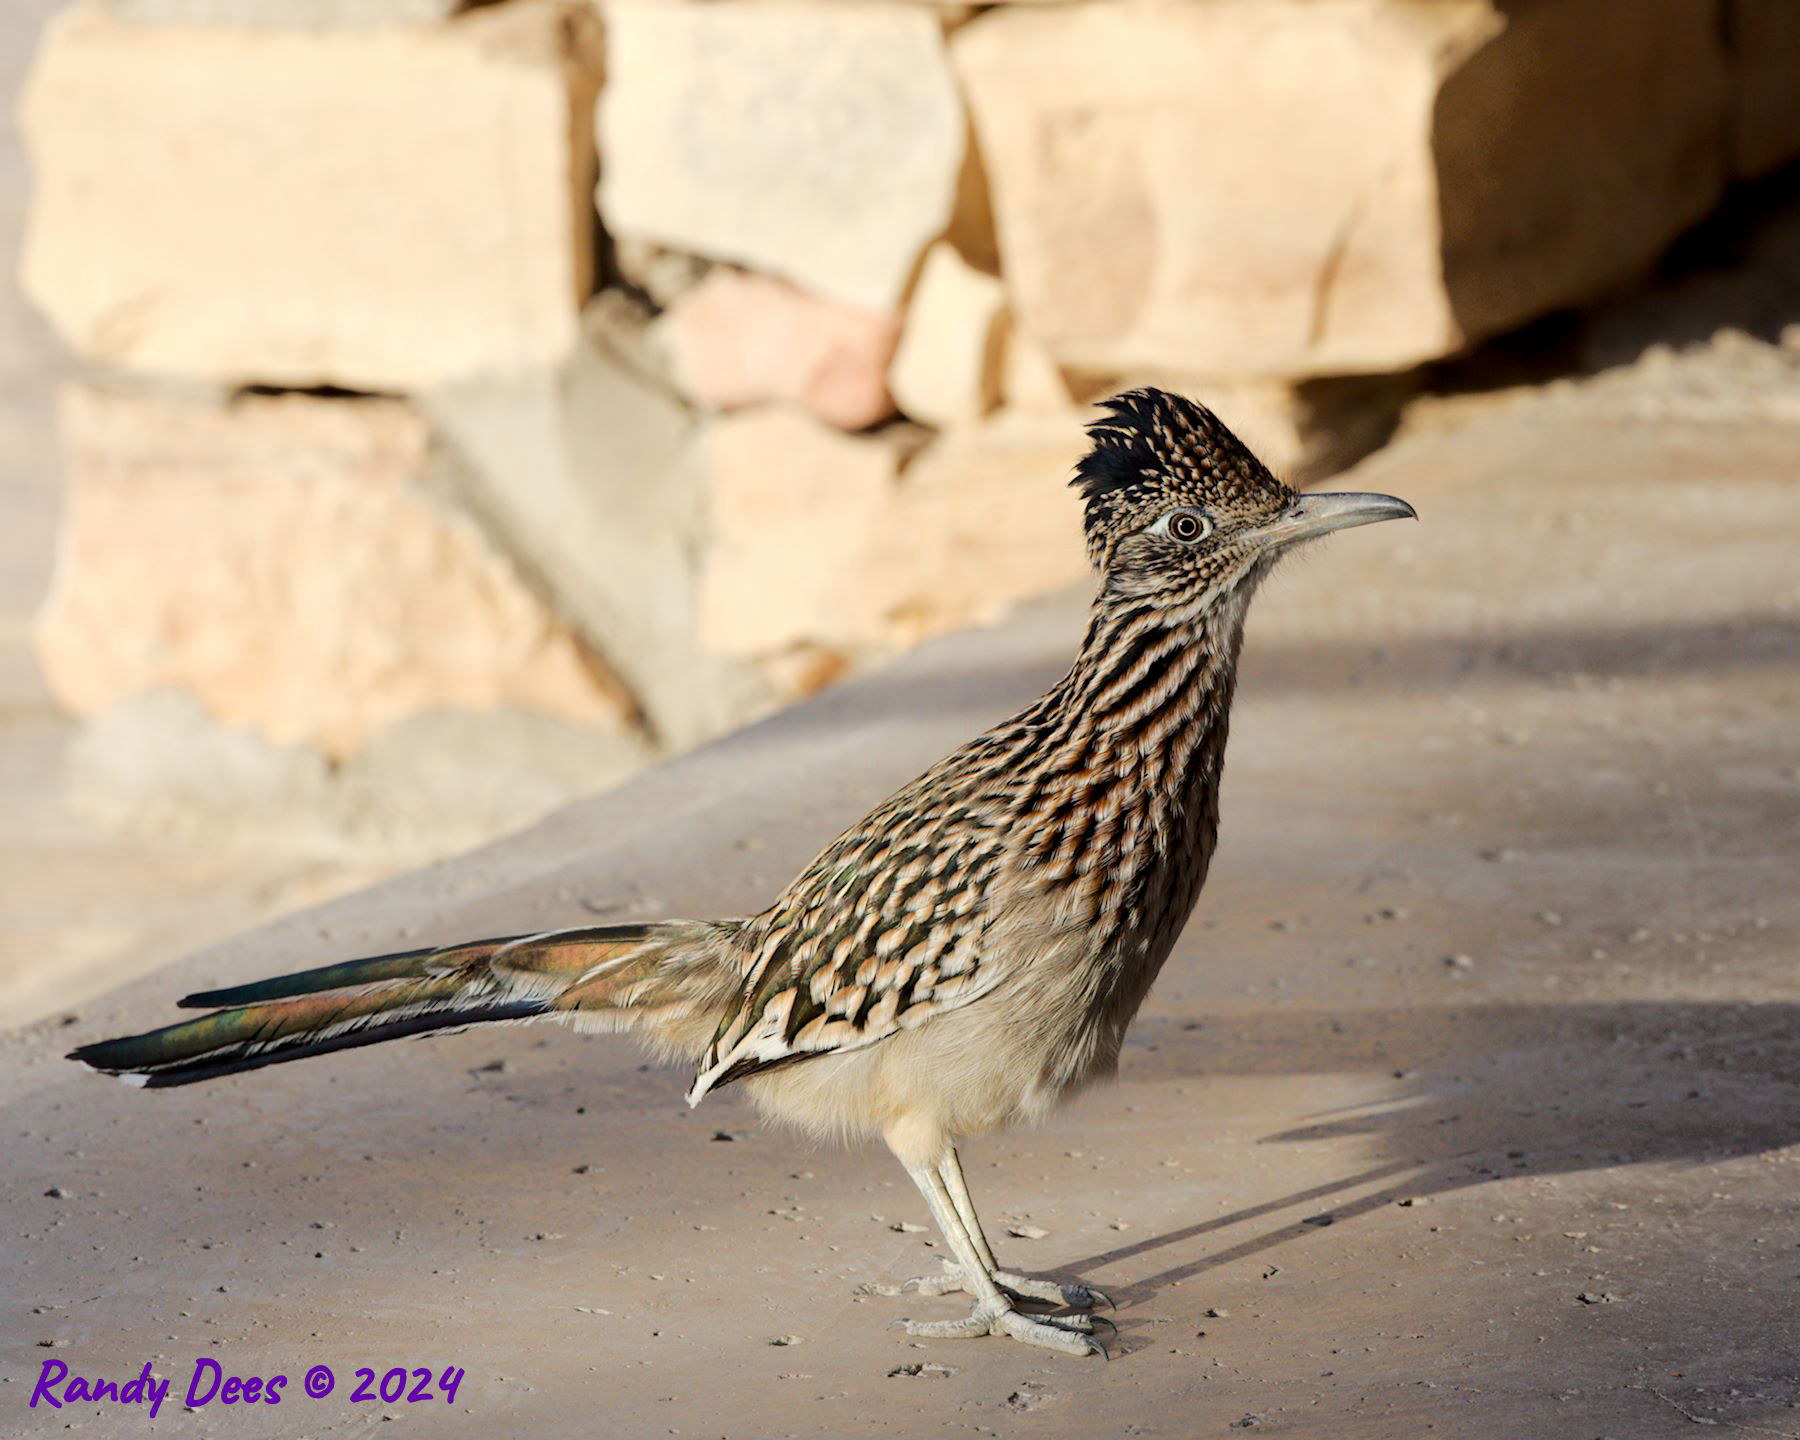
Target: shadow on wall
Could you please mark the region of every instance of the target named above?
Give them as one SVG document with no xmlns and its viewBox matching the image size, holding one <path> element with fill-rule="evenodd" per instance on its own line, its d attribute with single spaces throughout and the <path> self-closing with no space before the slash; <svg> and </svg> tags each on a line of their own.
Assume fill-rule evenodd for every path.
<svg viewBox="0 0 1800 1440">
<path fill-rule="evenodd" d="M 1500 26 L 1445 80 L 1435 99 L 1432 124 L 1446 297 L 1460 333 L 1477 339 L 1506 331 L 1554 306 L 1582 300 L 1616 286 L 1622 276 L 1649 270 L 1677 233 L 1713 211 L 1728 182 L 1731 61 L 1710 8 L 1665 6 L 1662 25 L 1621 28 L 1606 5 L 1503 0 Z M 1646 107 L 1643 96 L 1668 96 L 1666 102 Z"/>
<path fill-rule="evenodd" d="M 1679 236 L 1654 265 L 1651 283 L 1641 291 L 1580 310 L 1560 309 L 1485 341 L 1475 351 L 1424 367 L 1426 389 L 1455 393 L 1522 384 L 1539 384 L 1634 363 L 1655 347 L 1682 349 L 1705 344 L 1723 330 L 1737 331 L 1773 346 L 1800 320 L 1800 165 L 1790 165 L 1766 177 L 1733 185 L 1717 208 Z M 1446 290 L 1463 327 L 1479 327 L 1496 301 L 1468 276 L 1470 267 L 1446 238 Z M 1458 222 L 1447 196 L 1443 220 L 1448 235 Z M 1484 244 L 1493 242 L 1491 227 L 1476 238 Z"/>
</svg>

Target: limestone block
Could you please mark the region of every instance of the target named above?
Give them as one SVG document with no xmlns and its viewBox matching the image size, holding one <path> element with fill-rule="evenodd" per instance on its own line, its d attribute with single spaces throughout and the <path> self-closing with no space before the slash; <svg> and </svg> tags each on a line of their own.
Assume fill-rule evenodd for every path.
<svg viewBox="0 0 1800 1440">
<path fill-rule="evenodd" d="M 1003 322 L 1001 339 L 1000 384 L 1002 402 L 1006 408 L 1025 413 L 1056 413 L 1067 409 L 1076 402 L 1068 381 L 1043 342 L 1019 327 L 1009 314 Z"/>
<path fill-rule="evenodd" d="M 706 435 L 709 521 L 699 595 L 699 633 L 704 646 L 719 653 L 747 657 L 778 652 L 802 642 L 866 643 L 872 640 L 885 591 L 863 568 L 880 529 L 893 520 L 901 452 L 885 439 L 844 435 L 792 407 L 771 406 L 720 417 Z"/>
<path fill-rule="evenodd" d="M 709 433 L 711 523 L 700 585 L 703 643 L 727 654 L 776 657 L 811 646 L 866 652 L 910 644 L 928 635 L 992 619 L 1017 601 L 1086 574 L 1078 504 L 1067 482 L 1084 445 L 1079 412 L 1055 418 L 1007 416 L 943 435 L 907 461 L 911 437 L 904 434 L 840 435 L 794 409 L 769 408 L 725 417 Z"/>
<path fill-rule="evenodd" d="M 444 20 L 465 7 L 465 0 L 100 0 L 108 14 L 128 23 L 207 26 L 237 26 L 293 29 L 430 23 Z"/>
<path fill-rule="evenodd" d="M 300 396 L 246 398 L 224 405 L 78 387 L 66 391 L 61 411 L 69 489 L 55 577 L 35 632 L 39 655 L 54 694 L 73 711 L 89 715 L 130 696 L 164 686 L 189 690 L 224 724 L 252 727 L 276 743 L 306 742 L 340 755 L 355 750 L 372 734 L 411 715 L 437 709 L 508 705 L 616 730 L 628 724 L 628 706 L 620 687 L 520 579 L 472 521 L 434 494 L 431 455 L 423 419 L 401 401 Z"/>
<path fill-rule="evenodd" d="M 684 251 L 674 250 L 650 241 L 612 235 L 611 262 L 618 278 L 639 291 L 657 308 L 667 308 L 701 281 L 713 267 L 711 262 Z"/>
<path fill-rule="evenodd" d="M 974 421 L 994 407 L 999 397 L 1005 325 L 1005 293 L 998 278 L 975 269 L 947 242 L 938 242 L 927 253 L 907 311 L 902 338 L 888 378 L 901 408 L 913 419 L 939 427 Z"/>
<path fill-rule="evenodd" d="M 1723 181 L 1724 62 L 1711 8 L 1684 0 L 1642 0 L 1622 26 L 1613 0 L 1442 0 L 1428 5 L 1391 0 L 1266 0 L 1266 4 L 1074 4 L 994 8 L 951 36 L 992 185 L 1006 281 L 1017 318 L 1067 366 L 1113 376 L 1156 364 L 1211 376 L 1280 378 L 1399 369 L 1446 353 L 1556 307 L 1586 299 L 1632 275 L 1717 200 Z"/>
<path fill-rule="evenodd" d="M 850 658 L 842 651 L 806 642 L 801 642 L 783 650 L 757 659 L 757 667 L 776 694 L 788 703 L 809 697 L 847 677 L 851 668 Z"/>
<path fill-rule="evenodd" d="M 1263 382 L 1195 389 L 1264 462 L 1291 484 L 1314 483 L 1343 471 L 1384 444 L 1397 425 L 1402 408 L 1417 387 L 1410 375 L 1330 378 L 1295 383 Z"/>
<path fill-rule="evenodd" d="M 73 7 L 50 26 L 22 101 L 22 124 L 37 180 L 21 260 L 24 287 L 84 358 L 129 370 L 204 380 L 387 390 L 422 387 L 465 375 L 555 363 L 574 345 L 580 300 L 590 286 L 594 218 L 585 193 L 592 152 L 585 116 L 599 77 L 594 17 L 549 2 L 483 7 L 443 25 L 313 31 L 125 25 L 90 4 Z"/>
<path fill-rule="evenodd" d="M 1800 7 L 1791 0 L 1725 0 L 1732 71 L 1731 157 L 1733 174 L 1740 178 L 1756 177 L 1773 170 L 1800 155 Z"/>
<path fill-rule="evenodd" d="M 774 694 L 753 666 L 703 651 L 697 637 L 698 566 L 706 518 L 706 473 L 697 425 L 687 407 L 633 360 L 647 348 L 610 291 L 590 304 L 585 334 L 572 359 L 553 373 L 463 383 L 419 398 L 454 463 L 457 490 L 515 555 L 529 556 L 533 574 L 563 613 L 626 681 L 656 738 L 682 749 L 740 725 L 772 708 Z"/>
<path fill-rule="evenodd" d="M 641 737 L 506 707 L 422 712 L 383 730 L 356 754 L 334 762 L 311 746 L 275 744 L 256 731 L 221 724 L 187 692 L 165 689 L 134 696 L 106 710 L 74 732 L 65 756 L 69 797 L 80 810 L 111 827 L 133 829 L 161 840 L 200 841 L 209 849 L 241 846 L 264 852 L 371 857 L 387 866 L 427 862 L 521 829 L 561 806 L 616 784 L 654 759 Z"/>
<path fill-rule="evenodd" d="M 899 321 L 891 313 L 870 311 L 813 295 L 784 280 L 720 267 L 679 298 L 656 326 L 669 358 L 671 376 L 686 396 L 711 409 L 732 409 L 767 401 L 794 401 L 841 429 L 862 429 L 890 416 L 895 408 L 886 373 L 900 333 Z"/>
<path fill-rule="evenodd" d="M 1087 444 L 1083 426 L 1090 414 L 1074 410 L 1055 416 L 997 414 L 983 423 L 942 434 L 907 466 L 891 521 L 875 532 L 876 547 L 858 569 L 882 588 L 865 609 L 874 611 L 880 638 L 888 644 L 910 644 L 933 634 L 995 620 L 1018 602 L 1089 578 L 1078 498 L 1068 482 Z"/>
<path fill-rule="evenodd" d="M 600 208 L 610 231 L 777 273 L 816 293 L 875 311 L 895 309 L 923 248 L 946 229 L 956 200 L 966 141 L 966 120 L 945 52 L 942 22 L 926 8 L 897 4 L 672 3 L 668 0 L 605 0 L 607 82 L 598 110 L 601 157 Z"/>
</svg>

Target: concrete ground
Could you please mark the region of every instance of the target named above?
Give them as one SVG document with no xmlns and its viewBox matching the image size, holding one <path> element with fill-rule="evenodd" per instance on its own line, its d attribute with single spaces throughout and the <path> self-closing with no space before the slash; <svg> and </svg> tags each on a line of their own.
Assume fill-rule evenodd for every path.
<svg viewBox="0 0 1800 1440">
<path fill-rule="evenodd" d="M 1112 1361 L 1069 1361 L 1000 1341 L 916 1342 L 888 1327 L 893 1317 L 958 1314 L 960 1301 L 858 1297 L 856 1286 L 931 1269 L 938 1254 L 917 1194 L 885 1153 L 821 1149 L 766 1130 L 729 1090 L 689 1113 L 680 1072 L 647 1068 L 628 1041 L 522 1027 L 365 1051 L 177 1091 L 138 1094 L 59 1060 L 70 1043 L 165 1021 L 185 989 L 430 941 L 635 915 L 744 913 L 888 788 L 1052 679 L 1079 636 L 1078 600 L 928 647 L 894 668 L 656 771 L 494 847 L 243 936 L 0 1042 L 0 1098 L 9 1182 L 0 1198 L 0 1432 L 325 1437 L 406 1428 L 423 1435 L 913 1436 L 937 1433 L 1661 1438 L 1708 1426 L 1754 1436 L 1800 1436 L 1800 1088 L 1800 724 L 1800 436 L 1790 356 L 1728 345 L 1580 385 L 1451 407 L 1336 483 L 1406 495 L 1423 520 L 1344 536 L 1279 575 L 1255 607 L 1228 768 L 1221 853 L 1199 911 L 1133 1033 L 1120 1076 L 1042 1128 L 970 1146 L 971 1183 L 1014 1266 L 1090 1277 L 1119 1301 Z M 26 1406 L 44 1361 L 123 1380 L 151 1361 L 178 1391 L 158 1420 L 93 1403 L 57 1413 Z M 350 1403 L 357 1366 L 465 1368 L 454 1403 Z M 197 1357 L 240 1375 L 290 1375 L 281 1406 L 179 1408 Z M 307 1399 L 300 1376 L 323 1363 L 338 1375 L 329 1398 Z"/>
</svg>

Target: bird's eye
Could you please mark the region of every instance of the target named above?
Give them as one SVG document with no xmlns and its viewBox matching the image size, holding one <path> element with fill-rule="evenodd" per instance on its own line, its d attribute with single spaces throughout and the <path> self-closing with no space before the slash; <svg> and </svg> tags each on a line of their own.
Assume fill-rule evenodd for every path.
<svg viewBox="0 0 1800 1440">
<path fill-rule="evenodd" d="M 1211 533 L 1213 523 L 1205 515 L 1189 510 L 1179 510 L 1169 515 L 1166 522 L 1168 535 L 1181 543 L 1195 543 Z"/>
</svg>

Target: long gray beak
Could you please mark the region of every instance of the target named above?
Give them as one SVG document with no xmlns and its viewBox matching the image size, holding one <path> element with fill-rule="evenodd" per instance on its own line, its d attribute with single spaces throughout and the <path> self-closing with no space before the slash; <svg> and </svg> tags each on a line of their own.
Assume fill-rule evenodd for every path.
<svg viewBox="0 0 1800 1440">
<path fill-rule="evenodd" d="M 1266 544 L 1283 547 L 1315 538 L 1339 530 L 1400 518 L 1418 518 L 1412 506 L 1397 497 L 1374 493 L 1319 493 L 1301 495 L 1288 511 L 1256 532 L 1258 539 Z"/>
</svg>

